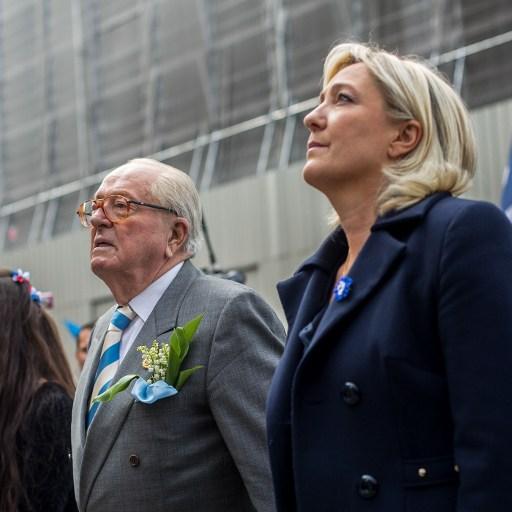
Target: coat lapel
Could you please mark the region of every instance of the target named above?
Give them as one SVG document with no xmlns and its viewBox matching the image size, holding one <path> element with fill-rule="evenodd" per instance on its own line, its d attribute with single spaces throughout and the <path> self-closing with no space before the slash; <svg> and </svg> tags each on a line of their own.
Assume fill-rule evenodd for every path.
<svg viewBox="0 0 512 512">
<path fill-rule="evenodd" d="M 332 301 L 318 327 L 307 352 L 312 350 L 328 337 L 329 332 L 348 318 L 373 292 L 398 263 L 405 252 L 405 244 L 397 240 L 385 231 L 378 231 L 372 233 L 363 248 L 349 274 L 353 281 L 351 290 L 348 296 L 341 302 Z"/>
<path fill-rule="evenodd" d="M 93 485 L 121 429 L 134 402 L 129 392 L 125 391 L 117 395 L 111 402 L 103 403 L 98 410 L 85 441 L 80 482 L 80 504 L 85 508 Z M 141 365 L 141 357 L 136 347 L 143 344 L 149 345 L 162 334 L 166 333 L 176 326 L 179 309 L 188 289 L 200 273 L 190 262 L 186 261 L 176 277 L 157 304 L 121 363 L 113 379 L 114 383 L 124 375 L 137 374 L 144 378 L 148 377 L 147 372 Z M 102 344 L 98 344 L 94 357 L 94 367 L 97 366 Z M 81 411 L 84 419 L 88 407 L 86 398 L 82 404 Z M 88 388 L 89 392 L 92 385 L 93 376 L 90 376 Z"/>
<path fill-rule="evenodd" d="M 273 414 L 269 421 L 277 424 L 289 422 L 291 394 L 286 391 L 290 388 L 296 368 L 304 352 L 304 346 L 308 344 L 313 333 L 312 322 L 323 308 L 328 298 L 335 270 L 346 257 L 347 248 L 345 235 L 339 228 L 330 234 L 316 253 L 302 264 L 296 273 L 289 279 L 278 284 L 278 291 L 288 323 L 288 332 L 287 341 L 283 355 L 273 378 L 269 400 L 280 404 L 276 407 L 271 407 Z"/>
<path fill-rule="evenodd" d="M 277 284 L 277 288 L 285 313 L 289 328 L 295 330 L 303 327 L 314 318 L 323 305 L 322 297 L 328 297 L 332 280 L 337 268 L 345 258 L 347 253 L 347 243 L 345 235 L 341 228 L 337 228 L 327 238 L 315 254 L 306 260 L 292 277 Z M 297 317 L 299 323 L 294 322 Z"/>
<path fill-rule="evenodd" d="M 365 244 L 349 274 L 353 281 L 352 287 L 348 296 L 341 302 L 333 301 L 329 306 L 306 352 L 313 350 L 325 340 L 333 329 L 346 321 L 369 296 L 376 290 L 382 282 L 396 267 L 404 256 L 406 251 L 406 242 L 408 235 L 422 220 L 426 214 L 435 203 L 449 195 L 448 193 L 436 193 L 428 197 L 408 208 L 379 217 L 372 228 L 370 236 Z M 397 233 L 402 233 L 398 237 Z"/>
</svg>

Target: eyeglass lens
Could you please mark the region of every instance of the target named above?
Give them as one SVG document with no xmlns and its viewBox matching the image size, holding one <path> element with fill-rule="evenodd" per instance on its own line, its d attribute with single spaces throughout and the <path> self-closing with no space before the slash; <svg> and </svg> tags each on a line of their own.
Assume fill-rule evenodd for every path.
<svg viewBox="0 0 512 512">
<path fill-rule="evenodd" d="M 91 227 L 91 218 L 93 214 L 98 208 L 102 208 L 105 215 L 111 222 L 118 222 L 127 218 L 130 214 L 131 206 L 128 200 L 122 196 L 113 195 L 104 198 L 86 201 L 81 206 L 78 213 L 82 224 L 87 227 Z"/>
</svg>

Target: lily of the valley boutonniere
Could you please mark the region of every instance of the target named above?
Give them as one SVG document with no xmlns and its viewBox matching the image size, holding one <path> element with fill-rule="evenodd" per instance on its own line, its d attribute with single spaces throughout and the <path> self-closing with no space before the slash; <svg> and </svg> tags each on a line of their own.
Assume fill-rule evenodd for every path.
<svg viewBox="0 0 512 512">
<path fill-rule="evenodd" d="M 147 369 L 150 375 L 147 381 L 138 375 L 134 374 L 124 376 L 106 391 L 95 397 L 94 402 L 107 402 L 111 400 L 120 392 L 125 390 L 133 380 L 137 379 L 131 391 L 131 395 L 138 401 L 151 404 L 158 400 L 177 394 L 192 375 L 204 365 L 200 365 L 181 371 L 181 366 L 188 353 L 193 338 L 202 320 L 203 315 L 199 315 L 187 323 L 182 327 L 178 326 L 172 332 L 169 338 L 169 342 L 160 344 L 155 340 L 150 347 L 140 346 L 136 349 L 142 353 L 142 366 Z"/>
</svg>

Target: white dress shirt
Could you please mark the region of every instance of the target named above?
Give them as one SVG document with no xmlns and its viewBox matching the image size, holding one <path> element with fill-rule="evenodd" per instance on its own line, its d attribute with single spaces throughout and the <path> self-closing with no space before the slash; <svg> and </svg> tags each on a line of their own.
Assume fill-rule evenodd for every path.
<svg viewBox="0 0 512 512">
<path fill-rule="evenodd" d="M 122 361 L 135 340 L 156 305 L 168 287 L 169 287 L 183 265 L 184 262 L 180 262 L 152 283 L 138 295 L 129 301 L 129 305 L 137 315 L 132 321 L 126 330 L 122 333 L 120 353 L 120 361 Z"/>
</svg>

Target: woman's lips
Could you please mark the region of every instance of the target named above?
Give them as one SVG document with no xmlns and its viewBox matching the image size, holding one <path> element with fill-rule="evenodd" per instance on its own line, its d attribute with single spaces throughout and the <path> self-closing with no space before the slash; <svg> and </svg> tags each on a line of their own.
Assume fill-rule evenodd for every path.
<svg viewBox="0 0 512 512">
<path fill-rule="evenodd" d="M 308 143 L 307 147 L 308 153 L 310 150 L 323 149 L 329 147 L 325 144 L 322 144 L 318 142 L 314 141 Z"/>
</svg>

